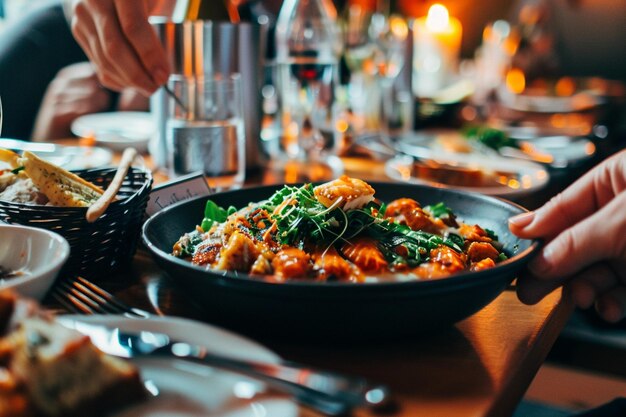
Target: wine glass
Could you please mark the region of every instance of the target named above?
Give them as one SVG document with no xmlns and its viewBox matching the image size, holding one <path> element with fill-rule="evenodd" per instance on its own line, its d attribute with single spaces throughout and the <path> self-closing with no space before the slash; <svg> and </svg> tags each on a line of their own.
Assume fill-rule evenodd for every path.
<svg viewBox="0 0 626 417">
<path fill-rule="evenodd" d="M 370 39 L 369 30 L 372 16 L 374 11 L 359 3 L 350 3 L 344 12 L 342 24 L 344 45 L 343 50 L 346 65 L 350 72 L 350 81 L 348 85 L 348 94 L 350 106 L 354 116 L 352 121 L 353 127 L 357 132 L 359 131 L 378 128 L 379 106 L 373 109 L 371 103 L 379 103 L 379 93 L 377 87 L 375 59 L 377 45 Z"/>
<path fill-rule="evenodd" d="M 381 139 L 388 142 L 392 140 L 391 124 L 393 119 L 394 107 L 393 87 L 396 79 L 405 64 L 406 41 L 408 36 L 408 25 L 404 17 L 396 15 L 387 16 L 381 13 L 374 13 L 371 17 L 369 28 L 369 37 L 376 46 L 373 59 L 375 71 L 381 93 L 380 122 Z"/>
<path fill-rule="evenodd" d="M 341 47 L 341 40 L 336 25 L 336 11 L 329 0 L 291 0 L 284 3 L 278 18 L 276 29 L 276 41 L 277 55 L 276 62 L 277 80 L 281 102 L 282 145 L 286 155 L 286 161 L 282 161 L 282 169 L 286 171 L 285 176 L 287 180 L 310 181 L 323 180 L 338 176 L 342 170 L 340 161 L 334 154 L 335 142 L 333 113 L 335 101 L 335 88 L 338 81 L 338 58 Z"/>
</svg>

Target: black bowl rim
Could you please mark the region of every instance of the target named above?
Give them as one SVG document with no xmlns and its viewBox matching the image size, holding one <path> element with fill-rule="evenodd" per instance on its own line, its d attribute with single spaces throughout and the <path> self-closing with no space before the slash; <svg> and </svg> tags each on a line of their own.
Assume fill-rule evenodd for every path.
<svg viewBox="0 0 626 417">
<path fill-rule="evenodd" d="M 303 185 L 299 184 L 277 184 L 249 187 L 196 197 L 175 203 L 154 214 L 144 222 L 141 235 L 142 240 L 147 249 L 155 256 L 166 262 L 173 263 L 177 266 L 195 273 L 205 273 L 213 279 L 224 280 L 220 284 L 235 285 L 241 289 L 247 288 L 254 289 L 274 289 L 279 288 L 287 290 L 298 288 L 309 291 L 354 291 L 358 288 L 362 291 L 403 291 L 417 287 L 424 289 L 443 285 L 455 287 L 482 283 L 491 279 L 496 280 L 505 279 L 501 277 L 507 270 L 515 270 L 524 265 L 539 249 L 541 243 L 538 239 L 532 240 L 528 248 L 499 263 L 493 268 L 480 271 L 468 271 L 459 273 L 440 279 L 385 282 L 356 283 L 344 282 L 316 282 L 298 281 L 274 282 L 261 279 L 245 274 L 241 274 L 225 271 L 211 270 L 194 265 L 189 262 L 173 256 L 158 248 L 147 236 L 147 231 L 156 220 L 181 206 L 194 203 L 199 200 L 206 200 L 212 197 L 233 194 L 248 190 L 260 192 L 279 189 L 285 185 L 294 186 Z M 461 190 L 444 189 L 427 185 L 423 185 L 376 181 L 367 181 L 375 190 L 378 186 L 391 185 L 413 188 L 434 189 L 442 190 L 445 194 L 456 194 L 514 208 L 522 213 L 529 211 L 517 204 L 503 198 L 485 195 L 479 193 Z M 514 277 L 507 277 L 506 281 L 512 281 Z"/>
</svg>

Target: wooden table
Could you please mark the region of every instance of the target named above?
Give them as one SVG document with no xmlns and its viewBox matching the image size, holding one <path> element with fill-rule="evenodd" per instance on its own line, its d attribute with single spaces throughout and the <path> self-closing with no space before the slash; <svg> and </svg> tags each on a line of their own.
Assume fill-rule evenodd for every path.
<svg viewBox="0 0 626 417">
<path fill-rule="evenodd" d="M 479 416 L 505 417 L 513 412 L 573 310 L 571 302 L 562 299 L 560 290 L 555 291 L 535 306 L 527 306 L 519 302 L 513 288 L 505 291 L 486 307 L 474 315 L 450 328 L 412 339 L 392 342 L 334 346 L 323 344 L 313 346 L 287 342 L 283 340 L 257 339 L 284 358 L 324 368 L 367 377 L 390 386 L 395 400 L 393 406 L 383 410 L 357 410 L 354 415 L 363 416 L 383 415 L 397 417 L 425 416 L 430 417 Z M 148 253 L 140 249 L 129 268 L 99 284 L 112 292 L 131 305 L 161 314 L 182 316 L 210 321 L 194 306 L 170 278 L 154 264 Z M 368 172 L 375 178 L 379 172 L 375 164 L 346 161 L 351 174 L 364 174 Z M 166 178 L 162 175 L 156 174 L 157 182 Z"/>
<path fill-rule="evenodd" d="M 425 416 L 429 417 L 480 416 L 502 417 L 511 415 L 566 322 L 573 309 L 572 303 L 561 298 L 560 290 L 555 291 L 535 306 L 527 306 L 519 302 L 513 288 L 505 291 L 481 311 L 450 328 L 406 340 L 390 342 L 376 342 L 354 345 L 310 345 L 270 339 L 256 339 L 284 358 L 314 366 L 367 377 L 390 386 L 394 397 L 394 405 L 389 409 L 374 411 L 357 410 L 354 415 L 406 417 Z M 199 309 L 195 308 L 176 283 L 153 263 L 148 253 L 140 249 L 129 269 L 99 284 L 132 305 L 161 314 L 200 319 L 210 322 Z"/>
</svg>

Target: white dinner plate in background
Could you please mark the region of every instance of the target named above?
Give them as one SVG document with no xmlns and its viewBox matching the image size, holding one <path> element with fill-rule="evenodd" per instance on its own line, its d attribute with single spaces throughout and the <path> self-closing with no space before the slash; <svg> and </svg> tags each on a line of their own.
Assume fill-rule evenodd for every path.
<svg viewBox="0 0 626 417">
<path fill-rule="evenodd" d="M 25 151 L 29 151 L 49 162 L 68 170 L 80 170 L 85 169 L 98 168 L 109 165 L 111 163 L 113 155 L 110 150 L 99 147 L 77 146 L 67 146 L 48 143 L 42 143 L 30 142 L 19 140 L 2 138 L 0 141 L 0 148 L 4 148 L 12 150 L 18 153 Z"/>
<path fill-rule="evenodd" d="M 152 115 L 148 112 L 109 112 L 107 113 L 96 113 L 82 116 L 78 118 L 72 123 L 71 130 L 74 135 L 81 137 L 93 137 L 98 145 L 104 146 L 114 150 L 120 151 L 128 147 L 133 147 L 139 152 L 147 152 L 148 147 L 148 143 L 155 132 L 155 126 Z"/>
</svg>

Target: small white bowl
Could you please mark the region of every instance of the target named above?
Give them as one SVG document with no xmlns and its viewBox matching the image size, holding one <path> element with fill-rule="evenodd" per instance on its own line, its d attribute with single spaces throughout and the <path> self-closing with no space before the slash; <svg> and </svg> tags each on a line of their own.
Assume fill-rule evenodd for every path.
<svg viewBox="0 0 626 417">
<path fill-rule="evenodd" d="M 70 254 L 70 247 L 66 239 L 55 233 L 43 229 L 14 225 L 0 224 L 0 266 L 9 271 L 23 271 L 24 275 L 0 281 L 0 291 L 10 289 L 21 295 L 39 300 L 43 299 Z"/>
</svg>

